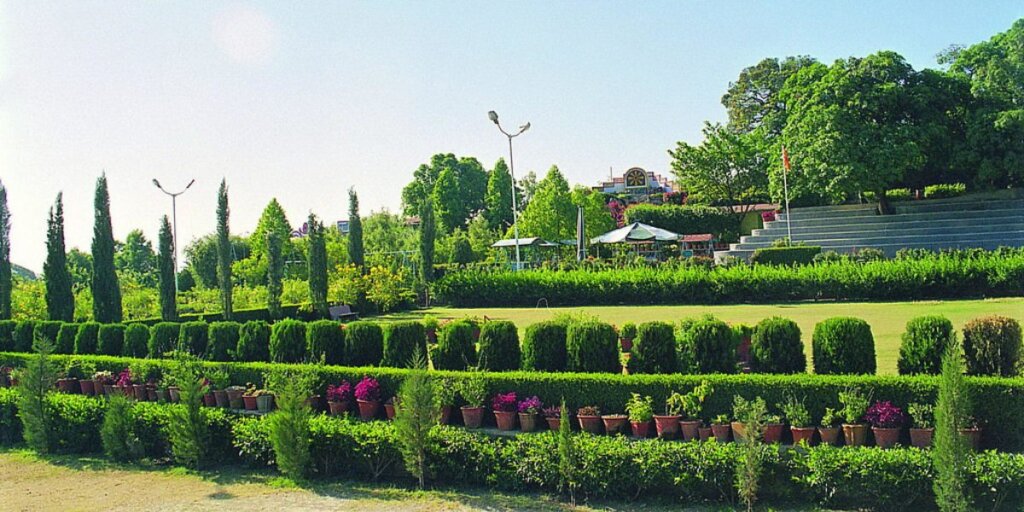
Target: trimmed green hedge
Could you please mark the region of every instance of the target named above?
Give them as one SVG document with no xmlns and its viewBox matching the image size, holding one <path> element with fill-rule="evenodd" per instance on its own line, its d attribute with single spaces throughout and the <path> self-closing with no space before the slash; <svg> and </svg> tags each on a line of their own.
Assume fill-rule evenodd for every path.
<svg viewBox="0 0 1024 512">
<path fill-rule="evenodd" d="M 504 371 L 519 370 L 521 365 L 521 354 L 517 326 L 511 321 L 487 321 L 481 326 L 479 341 L 479 368 L 488 371 Z"/>
<path fill-rule="evenodd" d="M 0 351 L 13 351 L 15 346 L 14 337 L 14 332 L 16 328 L 17 322 L 13 320 L 0 320 Z"/>
<path fill-rule="evenodd" d="M 150 328 L 142 324 L 134 323 L 126 325 L 124 337 L 124 355 L 128 357 L 142 358 L 147 356 L 148 349 L 147 345 L 150 337 Z"/>
<path fill-rule="evenodd" d="M 403 321 L 384 325 L 384 341 L 382 365 L 400 368 L 411 367 L 417 350 L 424 358 L 428 357 L 426 343 L 426 333 L 424 325 L 420 322 L 414 321 Z"/>
<path fill-rule="evenodd" d="M 817 324 L 812 335 L 812 346 L 814 370 L 816 374 L 874 374 L 876 370 L 876 359 L 874 339 L 869 325 L 864 320 L 851 317 L 834 317 L 822 321 Z"/>
<path fill-rule="evenodd" d="M 437 347 L 431 352 L 431 358 L 434 368 L 440 370 L 464 370 L 469 367 L 474 367 L 477 363 L 477 355 L 475 343 L 475 334 L 478 328 L 476 324 L 467 320 L 457 320 L 444 325 L 438 332 Z"/>
<path fill-rule="evenodd" d="M 241 327 L 237 347 L 235 351 L 235 360 L 241 362 L 270 361 L 269 348 L 271 333 L 270 325 L 266 321 L 258 320 L 245 322 Z"/>
<path fill-rule="evenodd" d="M 124 355 L 125 328 L 123 324 L 104 324 L 100 326 L 98 333 L 97 354 L 102 355 Z"/>
<path fill-rule="evenodd" d="M 286 319 L 272 325 L 269 350 L 271 361 L 294 363 L 303 361 L 306 356 L 306 324 L 298 320 Z"/>
<path fill-rule="evenodd" d="M 62 354 L 75 354 L 75 341 L 79 328 L 79 324 L 75 323 L 62 323 L 56 339 L 55 353 Z"/>
<path fill-rule="evenodd" d="M 359 321 L 346 325 L 346 353 L 348 357 L 348 363 L 354 366 L 380 366 L 383 355 L 383 331 L 380 325 L 366 321 Z"/>
<path fill-rule="evenodd" d="M 75 346 L 74 350 L 75 354 L 88 355 L 97 354 L 98 335 L 101 324 L 94 322 L 86 322 L 79 325 L 79 328 L 75 338 Z"/>
<path fill-rule="evenodd" d="M 346 361 L 345 352 L 345 332 L 342 325 L 338 322 L 330 320 L 320 320 L 308 323 L 306 331 L 307 339 L 307 352 L 311 361 L 320 361 L 322 357 L 327 364 L 342 364 Z"/>
<path fill-rule="evenodd" d="M 674 373 L 677 369 L 676 341 L 673 326 L 665 322 L 647 322 L 639 325 L 636 330 L 636 339 L 631 351 L 631 356 L 629 362 L 629 369 L 631 373 Z"/>
<path fill-rule="evenodd" d="M 208 325 L 208 337 L 209 341 L 206 353 L 206 358 L 213 361 L 231 361 L 239 341 L 241 324 L 232 321 L 230 322 L 214 322 Z"/>
<path fill-rule="evenodd" d="M 161 357 L 165 354 L 174 350 L 177 348 L 180 335 L 181 324 L 172 322 L 161 322 L 156 324 L 151 328 L 150 337 L 147 347 L 148 356 L 152 358 Z"/>
<path fill-rule="evenodd" d="M 907 322 L 902 339 L 897 365 L 899 374 L 923 374 L 938 375 L 941 371 L 941 359 L 950 343 L 956 343 L 956 333 L 951 322 L 946 318 L 940 315 L 929 315 L 914 318 Z"/>
<path fill-rule="evenodd" d="M 821 252 L 821 247 L 815 246 L 790 246 L 788 247 L 780 247 L 760 248 L 756 249 L 750 259 L 751 263 L 758 264 L 785 265 L 805 265 L 810 264 L 814 261 L 814 257 Z"/>
<path fill-rule="evenodd" d="M 1017 375 L 1022 347 L 1022 333 L 1020 323 L 1012 318 L 997 316 L 990 316 L 970 320 L 963 328 L 963 344 L 968 373 L 974 375 L 993 375 L 1010 376 Z"/>
<path fill-rule="evenodd" d="M 28 352 L 32 350 L 35 332 L 36 321 L 30 320 L 18 321 L 14 330 L 14 350 L 17 351 Z"/>
<path fill-rule="evenodd" d="M 209 327 L 206 322 L 198 321 L 180 323 L 180 328 L 178 340 L 178 347 L 179 349 L 200 357 L 204 356 L 208 348 L 209 340 Z"/>
<path fill-rule="evenodd" d="M 716 318 L 703 318 L 685 324 L 680 330 L 679 358 L 685 369 L 697 373 L 723 373 L 728 374 L 737 372 L 737 359 L 736 352 L 737 342 L 735 334 L 728 324 Z"/>
<path fill-rule="evenodd" d="M 565 371 L 567 366 L 566 344 L 567 328 L 567 322 L 553 320 L 538 322 L 527 326 L 521 348 L 523 357 L 523 369 L 528 370 L 557 372 Z"/>
<path fill-rule="evenodd" d="M 806 357 L 799 327 L 795 322 L 789 319 L 778 317 L 763 318 L 757 325 L 752 332 L 750 350 L 752 371 L 760 373 L 802 373 L 806 371 Z"/>
<path fill-rule="evenodd" d="M 715 207 L 698 205 L 662 205 L 638 204 L 628 208 L 625 213 L 628 223 L 640 222 L 681 234 L 701 234 L 710 233 L 725 242 L 738 241 L 741 216 L 733 213 L 727 209 Z"/>
<path fill-rule="evenodd" d="M 567 370 L 575 372 L 608 372 L 615 373 L 620 372 L 618 335 L 612 325 L 594 320 L 572 321 L 568 326 L 566 332 L 566 342 Z"/>
<path fill-rule="evenodd" d="M 41 321 L 36 324 L 34 330 L 34 337 L 38 339 L 40 338 L 49 340 L 52 343 L 56 344 L 60 329 L 63 323 L 59 321 Z"/>
</svg>

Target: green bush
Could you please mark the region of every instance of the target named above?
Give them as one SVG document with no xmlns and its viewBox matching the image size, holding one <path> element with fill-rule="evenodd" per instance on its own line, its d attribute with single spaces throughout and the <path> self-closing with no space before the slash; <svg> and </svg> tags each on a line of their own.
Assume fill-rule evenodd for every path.
<svg viewBox="0 0 1024 512">
<path fill-rule="evenodd" d="M 214 361 L 229 361 L 233 360 L 234 353 L 239 343 L 241 325 L 237 322 L 230 321 L 228 322 L 214 322 L 209 324 L 208 331 L 208 347 L 205 354 L 207 359 Z"/>
<path fill-rule="evenodd" d="M 639 204 L 630 207 L 626 211 L 627 223 L 640 222 L 681 234 L 699 234 L 710 233 L 725 242 L 737 241 L 739 234 L 740 218 L 726 209 L 714 207 L 697 205 L 661 205 Z"/>
<path fill-rule="evenodd" d="M 79 328 L 79 324 L 66 322 L 61 324 L 57 337 L 55 345 L 55 353 L 62 354 L 73 354 L 75 350 L 75 341 Z"/>
<path fill-rule="evenodd" d="M 17 322 L 12 320 L 0 320 L 0 351 L 14 351 L 15 344 L 14 339 L 14 333 L 16 328 Z"/>
<path fill-rule="evenodd" d="M 948 345 L 956 342 L 956 334 L 952 324 L 948 319 L 940 315 L 929 315 L 913 318 L 907 323 L 902 338 L 898 362 L 898 370 L 901 375 L 914 374 L 925 374 L 936 375 L 940 373 L 942 356 L 945 352 Z"/>
<path fill-rule="evenodd" d="M 631 373 L 674 373 L 677 368 L 677 360 L 675 335 L 672 325 L 665 322 L 649 322 L 638 325 L 635 342 L 632 348 L 629 363 L 629 369 Z"/>
<path fill-rule="evenodd" d="M 57 321 L 43 321 L 36 323 L 33 334 L 34 338 L 48 340 L 56 346 L 57 340 L 61 326 L 63 322 Z"/>
<path fill-rule="evenodd" d="M 74 350 L 75 354 L 88 355 L 97 354 L 98 336 L 101 324 L 94 322 L 87 322 L 79 324 L 79 328 L 75 338 L 75 346 Z"/>
<path fill-rule="evenodd" d="M 303 361 L 306 355 L 306 334 L 305 323 L 296 320 L 286 319 L 272 325 L 269 349 L 270 359 L 275 362 L 287 362 L 294 363 Z"/>
<path fill-rule="evenodd" d="M 566 346 L 567 324 L 561 321 L 542 321 L 527 326 L 522 344 L 523 360 L 522 366 L 524 370 L 529 370 L 555 372 L 565 371 L 567 366 Z"/>
<path fill-rule="evenodd" d="M 955 183 L 951 184 L 939 184 L 926 186 L 924 190 L 924 195 L 925 199 L 934 199 L 954 197 L 960 196 L 966 193 L 966 186 L 962 183 Z"/>
<path fill-rule="evenodd" d="M 34 339 L 36 322 L 32 320 L 17 321 L 14 332 L 14 351 L 21 352 L 31 352 Z"/>
<path fill-rule="evenodd" d="M 507 371 L 520 369 L 521 361 L 521 354 L 517 327 L 513 322 L 492 320 L 484 323 L 480 330 L 479 345 L 479 369 L 494 371 Z"/>
<path fill-rule="evenodd" d="M 426 332 L 422 323 L 415 321 L 405 321 L 388 324 L 385 328 L 383 358 L 381 364 L 385 366 L 396 367 L 410 367 L 417 349 L 426 358 Z"/>
<path fill-rule="evenodd" d="M 287 378 L 282 386 L 274 390 L 276 398 L 277 410 L 267 417 L 269 437 L 278 468 L 285 475 L 294 479 L 302 479 L 310 469 L 310 408 L 307 402 L 309 390 L 304 388 L 301 379 Z"/>
<path fill-rule="evenodd" d="M 594 320 L 577 320 L 569 323 L 566 333 L 566 344 L 567 370 L 574 372 L 620 372 L 618 335 L 612 325 Z"/>
<path fill-rule="evenodd" d="M 1020 324 L 1014 319 L 998 316 L 989 316 L 971 320 L 963 327 L 963 345 L 968 374 L 975 375 L 1013 376 L 1017 374 L 1021 351 L 1022 337 Z"/>
<path fill-rule="evenodd" d="M 752 333 L 750 350 L 752 371 L 760 373 L 779 373 L 783 374 L 802 373 L 806 371 L 806 357 L 804 353 L 804 345 L 801 339 L 801 332 L 798 325 L 791 320 L 779 317 L 769 317 L 759 322 Z"/>
<path fill-rule="evenodd" d="M 100 432 L 104 454 L 116 461 L 130 461 L 142 456 L 142 446 L 132 429 L 132 404 L 124 395 L 114 394 L 109 399 L 103 417 Z"/>
<path fill-rule="evenodd" d="M 308 357 L 313 361 L 320 361 L 322 357 L 327 364 L 340 365 L 345 361 L 345 331 L 340 323 L 332 320 L 319 320 L 307 324 L 307 345 Z"/>
<path fill-rule="evenodd" d="M 691 371 L 698 373 L 736 373 L 737 369 L 736 340 L 732 330 L 726 322 L 713 318 L 704 318 L 690 323 L 685 327 L 681 329 L 680 350 L 680 360 L 686 362 Z"/>
<path fill-rule="evenodd" d="M 475 334 L 478 328 L 474 323 L 467 320 L 456 320 L 445 325 L 438 331 L 438 341 L 436 349 L 432 355 L 433 368 L 440 370 L 463 370 L 477 366 L 477 355 L 475 343 Z"/>
<path fill-rule="evenodd" d="M 815 327 L 812 338 L 812 346 L 814 370 L 816 374 L 874 374 L 876 370 L 876 361 L 874 340 L 869 325 L 863 320 L 850 317 L 833 317 L 818 323 Z"/>
<path fill-rule="evenodd" d="M 381 327 L 376 323 L 365 321 L 358 321 L 346 325 L 346 355 L 348 359 L 347 363 L 353 366 L 380 366 L 383 355 L 383 333 Z"/>
<path fill-rule="evenodd" d="M 246 362 L 257 361 L 270 361 L 269 348 L 271 333 L 270 325 L 266 321 L 260 320 L 250 320 L 241 325 L 237 347 L 234 353 L 234 357 L 236 361 Z"/>
<path fill-rule="evenodd" d="M 102 324 L 99 329 L 96 354 L 101 355 L 108 355 L 115 356 L 124 354 L 125 328 L 123 324 Z"/>
<path fill-rule="evenodd" d="M 123 353 L 126 357 L 145 358 L 148 350 L 147 346 L 150 336 L 150 328 L 143 324 L 137 323 L 133 323 L 126 326 L 124 336 L 124 349 Z"/>
<path fill-rule="evenodd" d="M 193 321 L 180 323 L 180 328 L 178 340 L 178 348 L 183 351 L 193 355 L 201 357 L 206 353 L 209 343 L 209 327 L 207 323 L 202 321 Z"/>
<path fill-rule="evenodd" d="M 147 347 L 148 358 L 159 358 L 176 349 L 178 345 L 181 327 L 180 323 L 166 322 L 161 322 L 156 324 L 151 328 L 149 341 Z"/>
<path fill-rule="evenodd" d="M 787 265 L 806 265 L 814 262 L 814 258 L 821 252 L 821 247 L 815 246 L 797 246 L 761 248 L 756 249 L 750 259 L 751 263 L 758 264 Z"/>
</svg>

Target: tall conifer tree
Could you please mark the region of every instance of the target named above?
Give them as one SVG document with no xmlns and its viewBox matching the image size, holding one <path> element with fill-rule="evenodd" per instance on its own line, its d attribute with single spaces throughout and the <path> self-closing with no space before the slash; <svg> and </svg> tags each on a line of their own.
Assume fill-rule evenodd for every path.
<svg viewBox="0 0 1024 512">
<path fill-rule="evenodd" d="M 350 188 L 349 193 L 349 222 L 348 245 L 350 261 L 357 267 L 362 269 L 365 263 L 364 258 L 363 236 L 361 220 L 359 214 L 359 206 L 357 194 L 354 188 Z"/>
<path fill-rule="evenodd" d="M 165 214 L 161 220 L 158 243 L 159 247 L 158 258 L 159 281 L 161 316 L 164 321 L 177 321 L 176 296 L 176 277 L 174 271 L 174 242 L 171 225 L 168 218 Z"/>
<path fill-rule="evenodd" d="M 69 322 L 73 321 L 75 305 L 71 278 L 67 263 L 67 257 L 65 248 L 64 223 L 62 193 L 58 193 L 55 203 L 49 211 L 47 230 L 47 257 L 44 263 L 44 270 L 48 316 L 50 320 Z"/>
<path fill-rule="evenodd" d="M 7 190 L 0 181 L 0 320 L 7 320 L 11 318 L 12 274 L 12 267 L 10 259 L 10 214 L 7 202 Z"/>
<path fill-rule="evenodd" d="M 283 290 L 283 286 L 282 282 L 284 270 L 284 261 L 282 253 L 282 239 L 279 233 L 270 231 L 265 234 L 266 240 L 266 255 L 268 267 L 267 274 L 267 307 L 271 318 L 278 319 L 283 316 L 281 304 L 281 297 Z"/>
<path fill-rule="evenodd" d="M 103 323 L 119 323 L 122 319 L 122 297 L 114 262 L 115 242 L 113 237 L 110 213 L 110 201 L 107 180 L 104 173 L 97 181 L 94 202 L 94 234 L 92 243 L 93 271 L 92 280 L 93 314 L 95 321 Z"/>
<path fill-rule="evenodd" d="M 325 318 L 329 316 L 327 301 L 328 286 L 326 242 L 323 225 L 314 213 L 310 213 L 308 220 L 308 237 L 309 242 L 308 253 L 308 269 L 310 296 L 314 311 L 318 316 Z"/>
<path fill-rule="evenodd" d="M 217 237 L 218 282 L 220 287 L 224 320 L 231 320 L 233 315 L 231 267 L 232 261 L 232 249 L 229 237 L 229 218 L 230 212 L 228 202 L 228 189 L 226 183 L 226 179 L 222 179 L 218 192 L 217 223 L 216 233 Z"/>
<path fill-rule="evenodd" d="M 419 249 L 421 269 L 420 270 L 421 278 L 424 284 L 430 283 L 433 279 L 433 270 L 436 232 L 436 226 L 432 201 L 423 201 L 421 205 L 420 216 Z"/>
</svg>

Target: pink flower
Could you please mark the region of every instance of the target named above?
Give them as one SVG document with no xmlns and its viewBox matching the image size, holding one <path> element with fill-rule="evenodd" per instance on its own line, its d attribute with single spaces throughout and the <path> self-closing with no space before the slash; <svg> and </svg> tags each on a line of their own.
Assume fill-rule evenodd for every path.
<svg viewBox="0 0 1024 512">
<path fill-rule="evenodd" d="M 355 386 L 355 395 L 357 400 L 366 401 L 379 401 L 381 393 L 380 385 L 376 379 L 366 376 L 364 376 L 362 380 Z"/>
<path fill-rule="evenodd" d="M 327 400 L 331 402 L 347 402 L 351 399 L 352 393 L 351 386 L 348 381 L 342 381 L 338 386 L 332 385 L 328 385 L 326 392 Z"/>
<path fill-rule="evenodd" d="M 494 411 L 509 412 L 515 412 L 517 409 L 517 398 L 515 392 L 510 392 L 505 394 L 499 394 L 494 397 L 492 401 L 492 407 Z"/>
</svg>

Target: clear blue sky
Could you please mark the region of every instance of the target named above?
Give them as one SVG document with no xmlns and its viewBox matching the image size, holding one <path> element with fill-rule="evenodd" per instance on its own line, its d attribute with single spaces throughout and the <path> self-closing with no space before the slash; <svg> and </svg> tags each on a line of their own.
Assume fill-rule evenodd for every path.
<svg viewBox="0 0 1024 512">
<path fill-rule="evenodd" d="M 115 235 L 120 238 L 136 227 L 155 240 L 159 216 L 170 211 L 170 202 L 149 183 L 154 176 L 172 188 L 196 178 L 198 183 L 179 202 L 180 245 L 213 229 L 216 187 L 223 176 L 231 186 L 232 230 L 251 232 L 264 205 L 276 195 L 296 225 L 312 210 L 329 221 L 346 217 L 346 188 L 356 186 L 365 212 L 384 207 L 398 209 L 401 189 L 417 166 L 439 151 L 478 157 L 489 168 L 507 149 L 485 113 L 494 108 L 511 127 L 530 120 L 534 127 L 517 141 L 517 175 L 557 164 L 572 182 L 592 184 L 609 173 L 636 165 L 667 174 L 667 151 L 679 139 L 697 143 L 703 120 L 724 120 L 720 97 L 741 69 L 765 57 L 807 54 L 826 61 L 892 48 L 918 68 L 935 66 L 935 54 L 952 43 L 971 44 L 1006 30 L 1024 11 L 1019 1 L 823 2 L 816 1 L 674 2 L 195 2 L 84 1 L 0 2 L 0 178 L 8 188 L 13 218 L 12 260 L 40 271 L 45 253 L 45 215 L 58 190 L 65 191 L 68 245 L 89 249 L 94 179 L 105 169 L 110 181 Z"/>
</svg>

